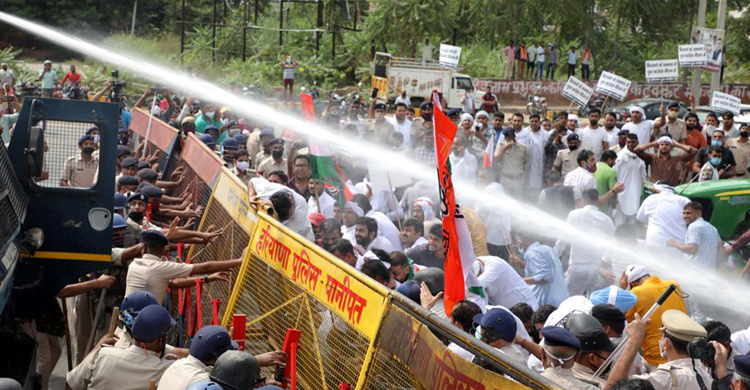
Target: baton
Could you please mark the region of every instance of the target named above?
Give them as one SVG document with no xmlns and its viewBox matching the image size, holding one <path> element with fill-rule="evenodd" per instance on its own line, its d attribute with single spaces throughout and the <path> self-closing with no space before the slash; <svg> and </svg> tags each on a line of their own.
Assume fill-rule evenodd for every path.
<svg viewBox="0 0 750 390">
<path fill-rule="evenodd" d="M 103 288 L 100 295 L 100 299 L 97 307 L 91 333 L 90 333 L 88 341 L 86 345 L 86 356 L 90 352 L 93 347 L 94 342 L 97 331 L 97 328 L 100 316 L 104 308 L 104 303 L 106 296 L 107 288 Z"/>
<path fill-rule="evenodd" d="M 599 377 L 619 354 L 624 347 L 628 338 L 627 334 L 625 334 L 621 342 L 616 348 L 590 378 L 591 379 Z M 676 289 L 676 284 L 671 284 L 644 315 L 641 319 L 643 321 L 647 320 L 666 300 Z"/>
</svg>

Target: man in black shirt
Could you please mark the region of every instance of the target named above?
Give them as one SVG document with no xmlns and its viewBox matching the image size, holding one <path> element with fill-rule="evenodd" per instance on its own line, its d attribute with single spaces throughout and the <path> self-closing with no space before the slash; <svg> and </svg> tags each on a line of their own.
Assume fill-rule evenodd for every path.
<svg viewBox="0 0 750 390">
<path fill-rule="evenodd" d="M 701 169 L 710 158 L 711 154 L 711 148 L 716 145 L 722 149 L 722 159 L 717 168 L 723 171 L 720 174 L 720 179 L 730 178 L 735 176 L 735 171 L 736 163 L 732 152 L 724 146 L 725 135 L 723 131 L 719 130 L 715 130 L 708 145 L 699 149 L 693 164 L 693 172 L 696 174 L 700 173 Z"/>
<path fill-rule="evenodd" d="M 444 264 L 445 256 L 443 248 L 442 223 L 437 223 L 431 227 L 428 236 L 428 243 L 416 246 L 406 252 L 406 256 L 411 259 L 414 263 L 428 267 L 435 267 L 444 270 Z"/>
</svg>

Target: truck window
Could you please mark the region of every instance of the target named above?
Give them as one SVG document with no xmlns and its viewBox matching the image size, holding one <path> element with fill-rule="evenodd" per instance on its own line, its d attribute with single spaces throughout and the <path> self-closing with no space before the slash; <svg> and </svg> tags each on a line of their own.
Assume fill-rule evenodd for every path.
<svg viewBox="0 0 750 390">
<path fill-rule="evenodd" d="M 45 151 L 43 167 L 43 175 L 34 179 L 35 183 L 40 187 L 53 188 L 79 188 L 84 189 L 89 188 L 97 182 L 99 167 L 99 145 L 101 139 L 97 125 L 93 123 L 71 122 L 48 120 L 40 121 L 38 125 L 43 128 L 45 137 Z M 94 140 L 86 140 L 79 148 L 79 141 L 91 128 L 97 130 L 90 132 Z M 93 147 L 93 153 L 84 157 L 82 149 L 88 149 Z"/>
<path fill-rule="evenodd" d="M 473 89 L 473 84 L 470 78 L 456 77 L 458 78 L 454 78 L 455 82 L 455 85 L 456 89 L 470 90 Z"/>
</svg>

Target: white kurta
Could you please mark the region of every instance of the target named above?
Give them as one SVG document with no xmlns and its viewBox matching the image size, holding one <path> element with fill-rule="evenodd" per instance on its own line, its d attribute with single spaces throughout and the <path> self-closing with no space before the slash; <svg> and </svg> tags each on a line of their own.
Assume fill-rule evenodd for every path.
<svg viewBox="0 0 750 390">
<path fill-rule="evenodd" d="M 617 180 L 625 184 L 625 189 L 617 195 L 617 207 L 624 215 L 631 216 L 637 214 L 640 204 L 643 184 L 647 179 L 645 162 L 627 148 L 620 151 L 613 169 L 617 172 Z"/>
<path fill-rule="evenodd" d="M 473 184 L 476 180 L 478 167 L 476 157 L 464 149 L 463 156 L 458 157 L 454 152 L 449 155 L 450 163 L 451 163 L 452 177 L 460 181 L 466 181 Z"/>
<path fill-rule="evenodd" d="M 529 150 L 528 171 L 530 188 L 537 189 L 542 189 L 544 184 L 544 146 L 550 134 L 540 129 L 539 131 L 534 132 L 529 129 L 525 129 L 524 132 L 528 132 L 528 136 L 525 137 L 525 143 Z"/>
<path fill-rule="evenodd" d="M 324 192 L 317 198 L 320 204 L 321 211 L 318 210 L 317 203 L 314 196 L 310 196 L 307 202 L 308 206 L 308 215 L 315 213 L 320 213 L 328 219 L 330 218 L 334 218 L 334 208 L 335 200 L 328 193 Z"/>
<path fill-rule="evenodd" d="M 410 137 L 410 131 L 412 123 L 409 119 L 404 119 L 403 123 L 399 123 L 395 117 L 386 117 L 386 120 L 393 126 L 395 131 L 401 133 L 403 136 L 403 145 L 409 147 L 413 146 L 412 145 Z"/>
<path fill-rule="evenodd" d="M 478 277 L 478 279 L 487 292 L 488 305 L 500 305 L 506 307 L 512 307 L 519 303 L 525 303 L 531 306 L 535 311 L 539 307 L 537 299 L 534 295 L 530 285 L 526 284 L 517 272 L 503 259 L 493 256 L 479 256 L 476 261 L 483 263 L 483 271 Z"/>
<path fill-rule="evenodd" d="M 686 228 L 686 224 L 682 217 L 683 207 L 691 201 L 686 197 L 667 191 L 663 191 L 649 196 L 642 204 L 637 214 L 637 220 L 642 223 L 648 223 L 646 235 L 646 244 L 657 247 L 666 248 L 666 240 L 672 239 L 680 243 L 684 243 Z"/>
<path fill-rule="evenodd" d="M 307 217 L 308 204 L 304 197 L 286 186 L 271 182 L 263 178 L 258 177 L 250 180 L 259 198 L 266 200 L 270 198 L 275 193 L 281 191 L 285 191 L 289 193 L 293 196 L 295 209 L 290 219 L 283 222 L 284 225 L 290 229 L 314 242 L 314 237 L 311 225 Z"/>
<path fill-rule="evenodd" d="M 476 213 L 485 225 L 487 232 L 487 243 L 495 245 L 507 245 L 511 243 L 510 237 L 511 233 L 511 220 L 509 214 L 502 211 L 491 202 L 483 202 L 475 206 Z M 503 197 L 505 194 L 502 184 L 494 182 L 488 185 L 484 188 L 483 192 L 492 197 Z"/>
<path fill-rule="evenodd" d="M 398 229 L 388 217 L 381 212 L 371 210 L 365 215 L 376 220 L 378 224 L 378 235 L 386 238 L 392 245 L 395 251 L 403 251 L 403 247 L 400 238 L 400 233 Z"/>
</svg>

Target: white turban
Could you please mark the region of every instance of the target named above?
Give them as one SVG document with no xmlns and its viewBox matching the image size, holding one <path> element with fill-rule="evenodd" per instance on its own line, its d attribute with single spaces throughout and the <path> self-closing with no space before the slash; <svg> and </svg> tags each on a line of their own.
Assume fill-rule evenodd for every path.
<svg viewBox="0 0 750 390">
<path fill-rule="evenodd" d="M 421 207 L 424 215 L 424 221 L 427 221 L 435 217 L 434 210 L 432 201 L 426 197 L 421 197 L 414 200 L 413 207 Z"/>
<path fill-rule="evenodd" d="M 577 115 L 573 114 L 569 114 L 568 117 L 568 121 L 573 120 L 577 122 L 579 121 L 579 117 L 578 119 Z"/>
<path fill-rule="evenodd" d="M 479 118 L 481 116 L 483 116 L 489 119 L 489 114 L 485 111 L 482 110 L 476 113 L 476 117 Z"/>
<path fill-rule="evenodd" d="M 649 271 L 644 267 L 640 265 L 631 265 L 626 268 L 625 274 L 626 272 L 627 282 L 629 284 L 647 275 L 649 275 Z"/>
<path fill-rule="evenodd" d="M 634 106 L 630 108 L 630 111 L 631 113 L 636 112 L 640 112 L 642 116 L 645 116 L 645 112 L 643 108 L 639 106 Z"/>
<path fill-rule="evenodd" d="M 658 143 L 659 144 L 664 143 L 668 143 L 671 145 L 673 145 L 673 141 L 671 137 L 667 136 L 663 136 L 659 138 Z"/>
<path fill-rule="evenodd" d="M 467 113 L 463 113 L 460 118 L 462 122 L 466 120 L 473 121 L 473 116 L 471 114 Z"/>
<path fill-rule="evenodd" d="M 345 211 L 346 209 L 350 209 L 359 217 L 360 217 L 364 216 L 364 212 L 362 208 L 356 203 L 352 202 L 346 202 L 344 207 Z"/>
</svg>

